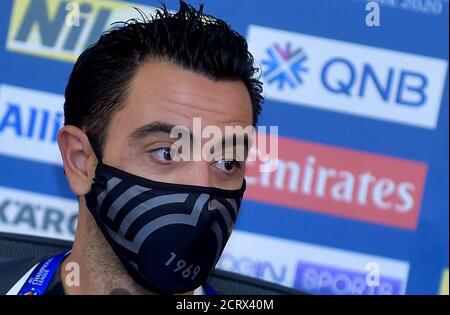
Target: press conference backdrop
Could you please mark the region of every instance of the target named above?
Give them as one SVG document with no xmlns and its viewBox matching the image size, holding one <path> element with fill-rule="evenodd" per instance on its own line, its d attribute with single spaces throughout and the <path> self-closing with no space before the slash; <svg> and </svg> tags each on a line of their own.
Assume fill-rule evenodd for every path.
<svg viewBox="0 0 450 315">
<path fill-rule="evenodd" d="M 248 39 L 250 49 L 263 71 L 265 101 L 261 125 L 279 125 L 279 167 L 273 173 L 259 173 L 258 163 L 248 164 L 248 189 L 237 227 L 218 264 L 220 268 L 253 276 L 315 294 L 448 294 L 449 185 L 448 102 L 448 0 L 380 0 L 378 8 L 368 1 L 358 0 L 264 0 L 204 0 L 207 11 L 226 20 Z M 63 121 L 63 92 L 72 66 L 78 55 L 115 21 L 138 16 L 132 5 L 150 14 L 160 2 L 151 0 L 120 1 L 0 0 L 0 231 L 69 239 L 73 239 L 77 220 L 77 202 L 66 182 L 55 136 Z M 178 1 L 167 1 L 168 9 L 177 10 Z M 80 10 L 79 21 L 72 15 Z"/>
</svg>

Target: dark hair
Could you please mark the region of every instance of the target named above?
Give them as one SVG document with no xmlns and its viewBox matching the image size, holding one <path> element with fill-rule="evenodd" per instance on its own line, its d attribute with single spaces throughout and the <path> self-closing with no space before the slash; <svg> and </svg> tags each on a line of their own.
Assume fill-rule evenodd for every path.
<svg viewBox="0 0 450 315">
<path fill-rule="evenodd" d="M 103 147 L 107 129 L 113 113 L 122 107 L 131 80 L 139 65 L 151 59 L 168 62 L 203 75 L 213 80 L 242 80 L 248 89 L 252 103 L 253 115 L 253 124 L 256 125 L 263 99 L 262 94 L 262 83 L 254 76 L 259 70 L 253 66 L 254 59 L 248 50 L 246 39 L 236 32 L 224 21 L 204 13 L 202 4 L 198 10 L 180 0 L 180 10 L 173 14 L 169 12 L 165 5 L 149 18 L 138 9 L 142 19 L 131 19 L 102 34 L 98 42 L 86 49 L 79 57 L 74 66 L 65 91 L 65 102 L 64 107 L 65 125 L 73 125 L 88 131 L 101 153 Z"/>
</svg>

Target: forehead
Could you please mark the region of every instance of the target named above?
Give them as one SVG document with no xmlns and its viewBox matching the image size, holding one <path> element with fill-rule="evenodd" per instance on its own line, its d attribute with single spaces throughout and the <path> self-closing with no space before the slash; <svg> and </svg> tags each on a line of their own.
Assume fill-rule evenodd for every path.
<svg viewBox="0 0 450 315">
<path fill-rule="evenodd" d="M 114 115 L 111 128 L 115 124 L 122 129 L 132 129 L 156 121 L 162 121 L 174 125 L 182 125 L 191 128 L 194 116 L 202 119 L 202 126 L 213 125 L 222 129 L 226 126 L 247 126 L 252 124 L 252 106 L 250 96 L 245 84 L 241 81 L 214 81 L 202 75 L 165 62 L 148 62 L 139 67 L 129 86 L 128 95 L 125 106 Z"/>
</svg>

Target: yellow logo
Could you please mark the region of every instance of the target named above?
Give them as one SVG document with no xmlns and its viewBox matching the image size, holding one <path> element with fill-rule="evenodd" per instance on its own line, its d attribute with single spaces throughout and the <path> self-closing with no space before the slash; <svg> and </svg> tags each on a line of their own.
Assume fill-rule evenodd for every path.
<svg viewBox="0 0 450 315">
<path fill-rule="evenodd" d="M 112 23 L 119 21 L 125 21 L 130 18 L 140 18 L 139 14 L 133 7 L 141 9 L 146 15 L 154 14 L 155 8 L 132 3 L 106 0 L 15 0 L 11 17 L 6 48 L 11 51 L 70 62 L 74 62 L 80 53 L 90 45 L 97 41 L 102 32 L 110 28 Z"/>
<path fill-rule="evenodd" d="M 440 295 L 449 295 L 449 269 L 444 269 L 442 276 L 442 278 L 440 288 Z"/>
</svg>

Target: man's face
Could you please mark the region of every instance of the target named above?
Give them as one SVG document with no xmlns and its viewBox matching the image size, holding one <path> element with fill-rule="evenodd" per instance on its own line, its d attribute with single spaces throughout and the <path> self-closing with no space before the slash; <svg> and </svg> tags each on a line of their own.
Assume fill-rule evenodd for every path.
<svg viewBox="0 0 450 315">
<path fill-rule="evenodd" d="M 213 152 L 214 160 L 188 161 L 173 161 L 173 152 L 169 149 L 178 139 L 170 137 L 170 126 L 185 126 L 193 134 L 193 118 L 200 118 L 202 127 L 209 126 L 217 126 L 225 137 L 225 126 L 240 126 L 244 128 L 252 125 L 252 108 L 250 96 L 244 83 L 240 81 L 213 81 L 201 75 L 164 62 L 152 62 L 140 66 L 131 82 L 125 106 L 114 114 L 108 128 L 103 155 L 103 162 L 136 175 L 163 182 L 233 189 L 240 188 L 244 175 L 245 161 L 227 162 L 223 154 L 219 156 Z M 200 140 L 202 145 L 210 138 Z M 223 153 L 231 149 L 225 148 Z M 222 142 L 223 138 L 216 141 Z"/>
</svg>

